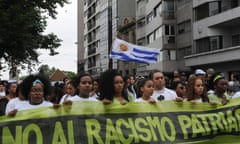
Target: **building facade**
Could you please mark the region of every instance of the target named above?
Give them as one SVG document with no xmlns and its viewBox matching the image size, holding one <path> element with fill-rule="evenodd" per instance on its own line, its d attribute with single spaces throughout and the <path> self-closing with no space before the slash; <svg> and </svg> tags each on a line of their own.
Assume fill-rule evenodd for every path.
<svg viewBox="0 0 240 144">
<path fill-rule="evenodd" d="M 240 51 L 240 29 L 238 26 L 240 23 L 240 0 L 160 0 L 85 0 L 82 5 L 84 27 L 79 26 L 80 31 L 78 31 L 79 35 L 78 44 L 79 49 L 78 62 L 79 70 L 88 71 L 94 75 L 111 68 L 117 69 L 125 75 L 133 74 L 146 76 L 152 69 L 158 69 L 166 73 L 171 73 L 175 70 L 190 72 L 198 68 L 206 69 L 211 67 L 218 71 L 226 72 L 239 71 L 238 65 L 240 61 L 240 57 L 238 55 Z M 118 61 L 109 59 L 109 54 L 111 50 L 111 44 L 116 37 L 135 44 L 159 49 L 160 53 L 157 63 L 149 65 L 137 63 Z M 79 44 L 82 40 L 83 46 Z M 79 25 L 83 23 L 79 20 Z"/>
<path fill-rule="evenodd" d="M 224 72 L 227 74 L 232 71 L 239 71 L 239 67 L 240 59 L 239 55 L 240 53 L 240 26 L 239 28 L 240 20 L 240 0 L 217 0 L 219 1 L 211 0 L 193 0 L 193 20 L 194 18 L 193 27 L 193 43 L 192 54 L 184 58 L 186 65 L 192 68 L 200 67 L 206 69 L 210 67 L 216 69 L 214 70 Z"/>
<path fill-rule="evenodd" d="M 159 48 L 160 52 L 160 55 L 156 64 L 148 65 L 138 64 L 137 71 L 137 75 L 147 75 L 151 69 L 158 69 L 166 73 L 171 73 L 177 69 L 183 71 L 189 70 L 189 68 L 185 66 L 183 57 L 185 56 L 186 52 L 190 50 L 192 45 L 191 40 L 191 29 L 188 31 L 184 31 L 184 29 L 178 34 L 178 23 L 180 27 L 189 24 L 191 25 L 191 1 L 185 1 L 183 2 L 179 0 L 137 0 L 137 12 L 136 10 L 137 15 L 136 20 L 137 18 L 136 39 L 138 45 L 143 45 L 149 47 Z M 183 12 L 185 14 L 180 16 L 179 12 Z M 180 38 L 188 38 L 184 41 Z M 182 3 L 181 7 L 177 6 Z M 185 13 L 188 11 L 190 13 Z"/>
</svg>

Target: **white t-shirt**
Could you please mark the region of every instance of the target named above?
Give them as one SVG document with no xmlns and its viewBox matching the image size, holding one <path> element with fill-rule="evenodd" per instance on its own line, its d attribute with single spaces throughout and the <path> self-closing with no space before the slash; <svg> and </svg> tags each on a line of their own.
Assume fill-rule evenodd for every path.
<svg viewBox="0 0 240 144">
<path fill-rule="evenodd" d="M 0 96 L 6 96 L 6 95 L 5 91 L 1 92 L 0 91 Z"/>
<path fill-rule="evenodd" d="M 176 100 L 177 95 L 176 92 L 167 88 L 163 88 L 163 90 L 154 90 L 153 95 L 151 97 L 157 101 L 160 101 L 159 98 L 162 100 Z"/>
<path fill-rule="evenodd" d="M 66 102 L 67 100 L 74 101 L 71 99 L 75 99 L 72 97 L 80 97 L 77 95 L 72 96 L 68 94 L 67 94 L 63 96 L 60 101 L 59 104 L 63 104 L 65 100 Z"/>
<path fill-rule="evenodd" d="M 240 91 L 237 91 L 232 97 L 232 99 L 240 97 Z"/>
<path fill-rule="evenodd" d="M 54 105 L 50 102 L 44 100 L 41 104 L 35 105 L 30 104 L 29 101 L 25 101 L 21 103 L 21 104 L 16 106 L 16 109 L 19 110 L 24 110 L 37 108 L 47 106 L 45 107 L 49 106 L 53 106 Z"/>
<path fill-rule="evenodd" d="M 7 104 L 5 112 L 6 115 L 9 115 L 7 114 L 15 109 L 18 109 L 16 108 L 24 102 L 26 101 L 22 100 L 21 100 L 17 97 L 12 99 L 11 99 Z"/>
<path fill-rule="evenodd" d="M 77 96 L 72 97 L 70 100 L 73 101 L 99 101 L 97 99 L 93 97 L 83 98 L 77 95 Z"/>
</svg>

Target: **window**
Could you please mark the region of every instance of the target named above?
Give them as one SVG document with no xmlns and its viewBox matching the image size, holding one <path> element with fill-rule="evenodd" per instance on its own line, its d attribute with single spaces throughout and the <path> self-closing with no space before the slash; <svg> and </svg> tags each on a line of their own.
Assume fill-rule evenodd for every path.
<svg viewBox="0 0 240 144">
<path fill-rule="evenodd" d="M 138 20 L 137 25 L 137 27 L 143 27 L 145 24 L 145 18 L 141 18 L 143 19 Z"/>
<path fill-rule="evenodd" d="M 197 53 L 206 52 L 219 49 L 222 49 L 222 36 L 214 36 L 212 37 L 200 39 L 196 41 L 196 51 Z"/>
<path fill-rule="evenodd" d="M 154 9 L 154 16 L 156 16 L 160 14 L 162 10 L 161 6 L 162 6 L 160 2 Z"/>
<path fill-rule="evenodd" d="M 153 12 L 151 12 L 147 17 L 147 23 L 151 22 L 153 20 L 154 16 L 153 17 Z"/>
<path fill-rule="evenodd" d="M 176 51 L 174 50 L 170 50 L 170 60 L 176 60 Z"/>
<path fill-rule="evenodd" d="M 195 19 L 196 21 L 200 20 L 209 16 L 209 12 L 208 3 L 204 4 L 199 6 L 200 7 L 195 8 L 194 12 L 195 10 Z"/>
<path fill-rule="evenodd" d="M 174 1 L 172 0 L 164 0 L 163 3 L 163 12 L 162 12 L 164 20 L 165 19 L 173 19 L 175 17 L 174 14 Z"/>
<path fill-rule="evenodd" d="M 214 37 L 210 37 L 210 50 L 215 50 L 223 48 L 222 47 L 222 37 L 220 36 L 216 36 Z"/>
<path fill-rule="evenodd" d="M 221 12 L 221 8 L 220 10 L 221 6 L 221 3 L 219 2 L 210 2 L 209 5 L 209 16 L 212 16 L 217 14 Z"/>
<path fill-rule="evenodd" d="M 175 27 L 172 25 L 165 25 L 165 35 L 175 35 Z"/>
<path fill-rule="evenodd" d="M 189 21 L 185 21 L 187 22 L 183 22 L 179 24 L 178 25 L 178 34 L 180 34 L 191 31 L 191 22 Z"/>
<path fill-rule="evenodd" d="M 209 40 L 208 38 L 202 38 L 204 39 L 200 39 L 196 41 L 196 53 L 198 53 L 210 51 Z"/>
<path fill-rule="evenodd" d="M 238 0 L 231 0 L 231 8 L 233 8 L 238 7 L 239 3 Z"/>
<path fill-rule="evenodd" d="M 232 46 L 236 46 L 240 45 L 240 34 L 236 34 L 238 35 L 233 35 L 232 38 Z"/>
<path fill-rule="evenodd" d="M 185 56 L 190 55 L 191 55 L 192 50 L 191 47 L 184 47 L 186 48 L 182 48 L 178 49 L 177 54 L 177 59 L 179 60 L 183 60 Z"/>
<path fill-rule="evenodd" d="M 156 30 L 155 35 L 156 33 L 156 39 L 160 38 L 161 36 L 162 38 L 162 26 L 157 29 Z"/>
<path fill-rule="evenodd" d="M 148 35 L 148 44 L 152 43 L 153 41 L 154 43 L 155 38 L 154 33 L 150 33 L 152 34 Z"/>
</svg>

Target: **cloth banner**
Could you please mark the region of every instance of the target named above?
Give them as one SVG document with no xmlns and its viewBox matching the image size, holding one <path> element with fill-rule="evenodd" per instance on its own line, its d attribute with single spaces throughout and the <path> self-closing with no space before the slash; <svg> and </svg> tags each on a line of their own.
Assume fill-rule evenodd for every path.
<svg viewBox="0 0 240 144">
<path fill-rule="evenodd" d="M 167 144 L 172 143 L 186 144 L 190 143 L 207 144 L 225 144 L 229 143 L 234 144 L 239 144 L 240 140 L 240 99 L 236 99 L 223 106 L 213 106 L 207 103 L 196 104 L 192 104 L 188 102 L 163 101 L 155 104 L 143 103 L 131 103 L 124 105 L 112 104 L 108 105 L 104 105 L 100 102 L 73 102 L 73 106 L 62 106 L 56 110 L 51 107 L 45 107 L 23 111 L 19 111 L 17 115 L 13 118 L 5 116 L 0 117 L 0 143 L 3 144 L 85 144 L 135 144 L 133 143 L 142 144 L 144 143 L 149 144 Z"/>
<path fill-rule="evenodd" d="M 115 59 L 126 61 L 131 61 L 141 63 L 149 64 L 153 64 L 157 62 L 157 57 L 160 53 L 160 49 L 154 48 L 145 47 L 137 45 L 132 44 L 122 40 L 116 38 L 113 43 L 112 50 L 110 54 L 110 58 Z"/>
</svg>

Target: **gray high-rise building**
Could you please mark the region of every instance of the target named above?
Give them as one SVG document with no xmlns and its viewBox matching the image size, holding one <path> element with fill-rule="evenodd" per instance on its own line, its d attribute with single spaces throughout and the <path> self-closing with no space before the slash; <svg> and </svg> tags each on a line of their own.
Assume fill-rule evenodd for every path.
<svg viewBox="0 0 240 144">
<path fill-rule="evenodd" d="M 160 0 L 84 0 L 81 10 L 85 12 L 81 19 L 79 15 L 79 25 L 84 23 L 84 27 L 79 26 L 79 36 L 78 42 L 79 50 L 78 62 L 81 67 L 77 70 L 83 70 L 96 74 L 110 68 L 116 68 L 125 74 L 147 75 L 153 69 L 158 69 L 169 74 L 176 70 L 189 72 L 199 68 L 206 69 L 210 67 L 222 72 L 239 71 L 238 65 L 240 61 L 240 57 L 238 55 L 240 51 L 240 30 L 238 26 L 240 23 L 240 0 Z M 111 49 L 111 44 L 116 36 L 129 42 L 148 47 L 158 48 L 160 52 L 157 63 L 149 65 L 143 64 L 118 61 L 109 59 L 109 53 Z M 80 43 L 83 39 L 82 47 Z"/>
<path fill-rule="evenodd" d="M 240 57 L 239 58 L 240 50 L 240 26 L 239 28 L 240 20 L 240 0 L 217 0 L 219 1 L 211 0 L 193 0 L 193 21 L 193 45 L 192 54 L 186 57 L 185 58 L 185 65 L 194 68 L 200 67 L 204 69 L 211 67 L 218 71 L 224 72 L 227 74 L 232 71 L 239 71 Z"/>
<path fill-rule="evenodd" d="M 160 54 L 159 58 L 157 63 L 150 65 L 138 64 L 137 71 L 137 75 L 148 75 L 149 71 L 153 69 L 158 69 L 166 73 L 170 73 L 177 69 L 183 71 L 190 70 L 185 66 L 183 57 L 185 56 L 186 52 L 190 50 L 192 45 L 191 41 L 191 22 L 192 16 L 191 5 L 191 1 L 187 0 L 183 2 L 178 0 L 137 0 L 137 18 L 136 39 L 138 45 L 143 45 L 149 47 L 159 48 Z M 190 27 L 189 29 L 184 29 L 185 25 Z M 178 26 L 183 28 L 182 30 L 178 31 Z M 182 16 L 180 12 L 184 14 Z"/>
</svg>

